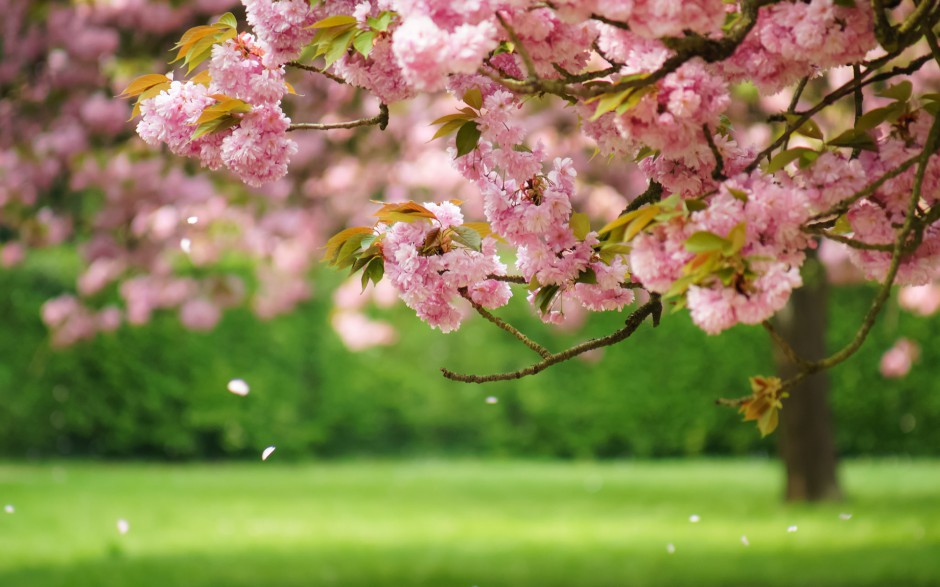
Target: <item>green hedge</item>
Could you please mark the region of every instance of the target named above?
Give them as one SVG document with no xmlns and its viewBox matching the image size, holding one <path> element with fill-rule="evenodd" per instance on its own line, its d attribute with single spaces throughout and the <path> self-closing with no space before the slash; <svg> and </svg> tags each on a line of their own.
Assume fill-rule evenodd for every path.
<svg viewBox="0 0 940 587">
<path fill-rule="evenodd" d="M 468 454 L 589 458 L 599 457 L 766 453 L 773 451 L 773 438 L 761 440 L 754 425 L 741 423 L 733 410 L 714 406 L 715 397 L 746 394 L 747 375 L 772 372 L 767 339 L 761 329 L 742 327 L 712 339 L 691 325 L 686 313 L 666 316 L 660 329 L 641 328 L 631 340 L 607 350 L 599 363 L 573 361 L 524 380 L 480 386 L 445 381 L 438 372 L 442 365 L 457 371 L 490 372 L 516 369 L 536 356 L 485 321 L 472 318 L 459 333 L 446 335 L 428 329 L 403 308 L 384 313 L 400 329 L 401 341 L 393 347 L 353 353 L 344 348 L 328 324 L 329 284 L 318 283 L 320 296 L 290 316 L 263 323 L 244 311 L 231 312 L 212 334 L 186 332 L 172 316 L 160 316 L 146 328 L 126 328 L 63 351 L 50 350 L 38 314 L 41 301 L 66 289 L 69 275 L 36 265 L 0 275 L 0 285 L 7 294 L 0 301 L 0 454 L 7 457 L 85 456 L 186 459 L 258 456 L 264 446 L 277 445 L 279 457 L 422 454 Z M 935 344 L 938 320 L 916 319 L 893 309 L 881 320 L 860 354 L 832 373 L 839 449 L 845 454 L 936 454 L 940 448 L 940 400 L 930 366 L 939 364 L 940 345 Z M 902 331 L 923 347 L 922 361 L 907 379 L 886 382 L 876 371 L 880 354 Z M 868 304 L 870 289 L 841 289 L 833 301 L 833 344 L 846 340 Z M 505 313 L 556 349 L 577 339 L 553 334 L 531 317 L 521 301 Z M 598 335 L 616 328 L 624 315 L 595 317 L 586 334 Z M 225 391 L 227 380 L 241 376 L 251 384 L 252 393 L 243 399 Z"/>
</svg>

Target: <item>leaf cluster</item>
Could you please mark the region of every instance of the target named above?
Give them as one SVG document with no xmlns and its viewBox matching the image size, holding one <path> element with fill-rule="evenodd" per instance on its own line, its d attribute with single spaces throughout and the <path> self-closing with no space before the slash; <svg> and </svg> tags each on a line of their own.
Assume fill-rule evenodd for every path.
<svg viewBox="0 0 940 587">
<path fill-rule="evenodd" d="M 335 15 L 322 19 L 309 27 L 317 31 L 309 47 L 312 49 L 312 58 L 322 57 L 327 68 L 347 54 L 351 47 L 364 58 L 368 58 L 372 51 L 377 37 L 386 32 L 397 15 L 391 11 L 383 11 L 378 16 L 368 18 L 366 27 L 360 27 L 356 18 L 350 15 Z"/>
</svg>

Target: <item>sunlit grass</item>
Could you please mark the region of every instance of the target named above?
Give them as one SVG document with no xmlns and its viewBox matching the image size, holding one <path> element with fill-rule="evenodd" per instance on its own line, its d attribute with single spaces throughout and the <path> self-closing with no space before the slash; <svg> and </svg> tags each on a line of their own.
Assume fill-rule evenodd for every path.
<svg viewBox="0 0 940 587">
<path fill-rule="evenodd" d="M 781 585 L 940 585 L 940 465 L 930 461 L 849 463 L 842 474 L 850 499 L 840 504 L 789 506 L 780 503 L 781 474 L 776 463 L 761 461 L 714 461 L 630 463 L 432 462 L 413 461 L 278 465 L 276 452 L 267 463 L 222 465 L 61 464 L 0 466 L 0 505 L 14 504 L 14 514 L 0 513 L 0 586 L 185 586 L 418 585 L 434 586 Z M 131 528 L 122 536 L 117 520 L 126 518 Z"/>
</svg>

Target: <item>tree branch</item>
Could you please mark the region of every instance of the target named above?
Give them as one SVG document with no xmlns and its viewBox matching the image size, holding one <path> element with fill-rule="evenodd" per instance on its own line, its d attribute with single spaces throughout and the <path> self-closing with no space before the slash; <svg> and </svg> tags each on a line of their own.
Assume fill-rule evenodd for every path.
<svg viewBox="0 0 940 587">
<path fill-rule="evenodd" d="M 631 336 L 647 317 L 654 316 L 654 325 L 659 322 L 657 317 L 662 308 L 659 296 L 654 294 L 648 302 L 633 312 L 627 319 L 624 327 L 605 337 L 590 340 L 560 352 L 552 354 L 541 361 L 526 368 L 507 373 L 487 375 L 469 375 L 459 374 L 445 369 L 441 370 L 445 378 L 456 381 L 480 384 L 490 382 L 520 379 L 527 376 L 536 374 L 554 365 L 571 359 L 586 352 L 594 349 L 613 345 L 622 341 Z"/>
<path fill-rule="evenodd" d="M 715 143 L 710 130 L 707 124 L 704 124 L 702 128 L 705 139 L 716 161 L 715 167 L 712 172 L 712 178 L 716 181 L 721 182 L 728 178 L 724 175 L 724 165 L 723 158 Z"/>
<path fill-rule="evenodd" d="M 346 129 L 375 125 L 379 126 L 380 130 L 384 130 L 387 126 L 389 121 L 389 115 L 388 106 L 383 103 L 380 106 L 380 113 L 374 117 L 343 122 L 335 123 L 293 123 L 287 128 L 288 132 L 299 130 L 323 130 Z"/>
<path fill-rule="evenodd" d="M 342 78 L 328 71 L 313 66 L 307 65 L 295 61 L 293 62 L 289 62 L 285 65 L 306 71 L 318 73 L 339 84 L 346 84 L 346 81 Z"/>
<path fill-rule="evenodd" d="M 481 305 L 472 300 L 466 288 L 460 288 L 459 292 L 462 297 L 467 300 L 480 315 L 503 330 L 511 334 L 526 346 L 537 353 L 545 359 L 551 358 L 552 354 L 549 350 L 529 338 L 520 331 L 508 323 L 494 315 Z"/>
<path fill-rule="evenodd" d="M 916 211 L 920 199 L 925 173 L 930 157 L 935 154 L 940 136 L 940 117 L 936 117 L 930 130 L 922 152 L 918 157 L 919 163 L 904 223 L 897 235 L 889 268 L 882 285 L 862 323 L 851 341 L 843 348 L 827 358 L 809 363 L 802 372 L 802 376 L 830 368 L 846 360 L 858 350 L 866 339 L 878 315 L 889 297 L 906 249 L 906 241 L 913 231 L 916 223 Z"/>
</svg>

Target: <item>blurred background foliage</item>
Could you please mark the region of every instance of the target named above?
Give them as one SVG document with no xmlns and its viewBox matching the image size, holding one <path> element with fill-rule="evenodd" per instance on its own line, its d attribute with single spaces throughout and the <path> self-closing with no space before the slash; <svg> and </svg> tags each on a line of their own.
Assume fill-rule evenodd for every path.
<svg viewBox="0 0 940 587">
<path fill-rule="evenodd" d="M 352 353 L 329 326 L 330 292 L 342 277 L 328 270 L 317 276 L 318 293 L 296 313 L 264 323 L 248 311 L 230 311 L 212 333 L 185 331 L 174 314 L 160 315 L 146 327 L 125 327 L 68 349 L 52 349 L 39 316 L 42 302 L 70 287 L 78 270 L 69 253 L 60 249 L 34 255 L 17 270 L 0 272 L 0 321 L 0 455 L 13 458 L 84 457 L 190 460 L 240 457 L 256 459 L 263 447 L 276 444 L 279 458 L 474 455 L 478 456 L 591 458 L 766 454 L 774 452 L 774 436 L 764 440 L 732 410 L 713 405 L 716 397 L 742 395 L 748 374 L 770 374 L 773 369 L 769 342 L 760 328 L 738 327 L 726 335 L 709 339 L 682 313 L 665 316 L 659 329 L 643 328 L 629 341 L 607 350 L 598 362 L 573 361 L 520 381 L 476 386 L 445 381 L 439 367 L 472 373 L 508 370 L 530 363 L 535 355 L 479 318 L 469 320 L 458 336 L 444 335 L 420 325 L 405 307 L 373 311 L 396 326 L 401 338 L 396 345 Z M 934 343 L 940 319 L 915 317 L 889 308 L 860 354 L 831 373 L 839 454 L 846 456 L 895 454 L 936 455 L 940 442 L 940 396 L 928 365 L 937 364 L 940 346 Z M 832 292 L 831 345 L 846 340 L 870 301 L 871 289 L 861 285 Z M 901 330 L 923 348 L 920 364 L 903 380 L 886 380 L 878 373 L 878 359 Z M 557 350 L 577 339 L 543 328 L 520 299 L 503 314 Z M 616 328 L 621 315 L 595 316 L 581 335 L 599 335 Z M 226 384 L 232 377 L 246 379 L 252 391 L 245 399 L 226 392 Z"/>
</svg>

